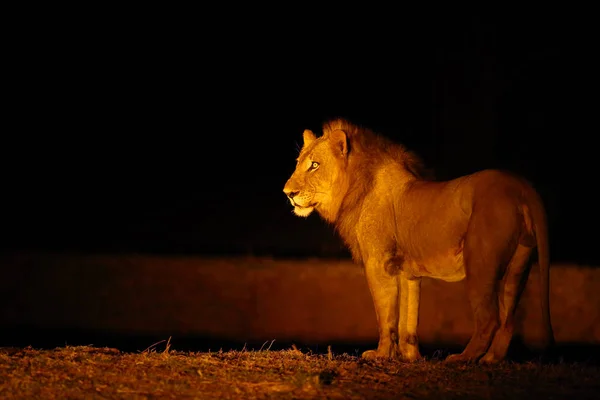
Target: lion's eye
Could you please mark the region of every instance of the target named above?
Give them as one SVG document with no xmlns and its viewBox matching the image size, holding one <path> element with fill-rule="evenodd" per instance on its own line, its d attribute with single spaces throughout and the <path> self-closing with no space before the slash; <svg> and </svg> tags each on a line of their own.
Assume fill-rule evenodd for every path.
<svg viewBox="0 0 600 400">
<path fill-rule="evenodd" d="M 315 170 L 319 167 L 319 163 L 315 161 L 314 161 L 311 163 L 310 170 Z"/>
</svg>

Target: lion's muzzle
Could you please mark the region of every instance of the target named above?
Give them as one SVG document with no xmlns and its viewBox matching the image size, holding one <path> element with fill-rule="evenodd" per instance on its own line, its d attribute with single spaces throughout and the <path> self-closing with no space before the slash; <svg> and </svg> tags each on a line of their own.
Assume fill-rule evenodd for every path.
<svg viewBox="0 0 600 400">
<path fill-rule="evenodd" d="M 294 191 L 286 189 L 284 189 L 284 192 L 289 199 L 291 202 L 292 200 L 292 204 L 294 204 L 293 200 L 295 196 L 296 196 L 301 192 L 297 191 Z"/>
<path fill-rule="evenodd" d="M 295 206 L 296 204 L 294 201 L 294 197 L 296 197 L 299 193 L 300 195 L 300 190 L 297 190 L 292 179 L 289 179 L 286 183 L 283 190 L 284 193 L 288 198 L 290 200 L 291 204 Z"/>
</svg>

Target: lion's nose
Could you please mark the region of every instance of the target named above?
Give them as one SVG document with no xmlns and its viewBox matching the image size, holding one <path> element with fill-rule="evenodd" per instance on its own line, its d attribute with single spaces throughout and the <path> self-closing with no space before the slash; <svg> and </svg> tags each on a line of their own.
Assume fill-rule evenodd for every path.
<svg viewBox="0 0 600 400">
<path fill-rule="evenodd" d="M 284 192 L 291 201 L 297 194 L 298 196 L 299 191 L 294 191 L 286 188 L 285 190 L 284 188 Z"/>
</svg>

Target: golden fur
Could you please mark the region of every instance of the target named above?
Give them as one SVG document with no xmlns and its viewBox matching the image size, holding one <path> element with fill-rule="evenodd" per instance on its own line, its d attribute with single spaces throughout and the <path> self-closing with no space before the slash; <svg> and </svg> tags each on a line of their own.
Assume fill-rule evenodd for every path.
<svg viewBox="0 0 600 400">
<path fill-rule="evenodd" d="M 486 170 L 449 181 L 439 182 L 429 178 L 420 159 L 404 147 L 368 129 L 356 126 L 340 118 L 323 124 L 323 136 L 317 138 L 311 130 L 304 130 L 304 141 L 295 170 L 283 189 L 293 206 L 296 215 L 306 217 L 315 210 L 327 221 L 333 224 L 349 248 L 355 261 L 363 264 L 376 311 L 379 331 L 378 349 L 364 352 L 363 358 L 388 357 L 412 361 L 420 359 L 417 332 L 421 277 L 429 277 L 452 282 L 466 279 L 468 293 L 474 315 L 475 330 L 463 353 L 450 355 L 446 361 L 477 361 L 491 363 L 503 360 L 513 335 L 515 311 L 530 270 L 529 258 L 536 246 L 540 268 L 543 317 L 550 345 L 553 340 L 549 309 L 549 259 L 545 209 L 536 191 L 524 179 L 496 170 Z"/>
</svg>

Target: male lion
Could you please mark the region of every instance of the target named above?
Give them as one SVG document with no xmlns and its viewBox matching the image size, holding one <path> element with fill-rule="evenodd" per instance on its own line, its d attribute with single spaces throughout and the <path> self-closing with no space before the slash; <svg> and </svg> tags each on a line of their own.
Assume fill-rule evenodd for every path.
<svg viewBox="0 0 600 400">
<path fill-rule="evenodd" d="M 363 264 L 376 311 L 379 333 L 378 348 L 362 353 L 363 358 L 388 357 L 411 361 L 421 359 L 417 335 L 421 277 L 428 277 L 454 282 L 465 279 L 475 324 L 473 335 L 462 353 L 450 355 L 445 361 L 496 363 L 505 358 L 515 328 L 515 311 L 530 270 L 529 257 L 536 246 L 540 268 L 542 309 L 548 345 L 554 341 L 549 312 L 549 257 L 547 227 L 544 207 L 538 194 L 525 180 L 497 170 L 486 170 L 445 182 L 425 178 L 422 162 L 415 154 L 368 129 L 356 126 L 341 118 L 324 124 L 322 137 L 317 138 L 310 129 L 303 132 L 304 143 L 297 161 L 297 166 L 284 188 L 297 216 L 306 217 L 316 209 L 323 219 L 333 224 L 350 250 L 354 261 Z"/>
</svg>

